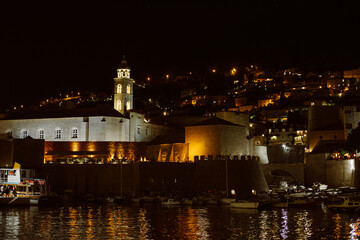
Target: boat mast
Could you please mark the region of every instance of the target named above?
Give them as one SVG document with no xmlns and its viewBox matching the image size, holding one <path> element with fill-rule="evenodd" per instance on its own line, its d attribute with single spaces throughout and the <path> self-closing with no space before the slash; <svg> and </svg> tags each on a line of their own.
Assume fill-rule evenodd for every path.
<svg viewBox="0 0 360 240">
<path fill-rule="evenodd" d="M 120 188 L 120 193 L 122 195 L 120 195 L 122 199 L 123 193 L 123 175 L 122 177 L 123 174 L 122 169 L 123 165 L 122 167 L 123 163 L 123 159 L 120 159 L 120 165 L 121 163 L 120 172 L 121 183 Z"/>
<path fill-rule="evenodd" d="M 226 155 L 225 160 L 225 167 L 226 181 L 226 198 L 230 197 L 227 195 L 229 195 L 228 192 L 229 192 L 228 189 L 228 160 Z"/>
</svg>

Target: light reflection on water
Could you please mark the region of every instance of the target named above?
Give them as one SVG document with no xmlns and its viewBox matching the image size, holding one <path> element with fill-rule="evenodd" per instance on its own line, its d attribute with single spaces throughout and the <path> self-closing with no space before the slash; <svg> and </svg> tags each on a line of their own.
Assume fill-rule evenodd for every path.
<svg viewBox="0 0 360 240">
<path fill-rule="evenodd" d="M 54 239 L 58 240 L 67 239 L 281 239 L 348 239 L 352 237 L 353 230 L 349 224 L 359 217 L 360 213 L 355 213 L 323 211 L 319 208 L 309 209 L 277 209 L 267 210 L 245 209 L 235 209 L 224 206 L 213 206 L 203 207 L 185 206 L 167 207 L 159 205 L 122 205 L 111 204 L 107 205 L 76 205 L 57 207 L 38 207 L 0 208 L 0 239 Z"/>
</svg>

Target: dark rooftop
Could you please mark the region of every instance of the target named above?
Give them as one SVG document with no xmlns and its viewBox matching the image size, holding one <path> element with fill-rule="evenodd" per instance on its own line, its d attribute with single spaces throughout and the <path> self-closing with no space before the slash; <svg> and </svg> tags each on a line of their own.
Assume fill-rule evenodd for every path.
<svg viewBox="0 0 360 240">
<path fill-rule="evenodd" d="M 118 112 L 111 106 L 107 104 L 98 104 L 97 106 L 89 108 L 85 108 L 63 109 L 59 108 L 39 110 L 35 111 L 22 111 L 10 113 L 6 115 L 3 119 L 4 120 L 28 119 L 56 118 L 77 117 L 102 116 L 121 117 L 126 117 Z"/>
<path fill-rule="evenodd" d="M 346 142 L 346 140 L 320 140 L 314 148 L 311 153 L 311 154 L 324 153 L 331 153 L 341 150 L 339 149 L 343 149 Z"/>
<path fill-rule="evenodd" d="M 222 119 L 217 117 L 212 117 L 204 120 L 188 126 L 197 126 L 214 125 L 224 125 L 241 126 L 233 123 Z"/>
</svg>

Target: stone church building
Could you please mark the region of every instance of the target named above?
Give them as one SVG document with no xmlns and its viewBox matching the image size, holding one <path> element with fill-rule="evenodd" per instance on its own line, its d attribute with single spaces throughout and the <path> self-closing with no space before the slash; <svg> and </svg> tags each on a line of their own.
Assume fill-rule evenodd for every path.
<svg viewBox="0 0 360 240">
<path fill-rule="evenodd" d="M 0 135 L 2 139 L 9 137 L 17 139 L 23 139 L 29 136 L 34 139 L 43 139 L 47 142 L 91 141 L 124 142 L 149 142 L 157 136 L 167 134 L 171 128 L 149 123 L 143 114 L 132 110 L 133 108 L 133 80 L 130 76 L 130 69 L 124 59 L 121 64 L 117 70 L 117 76 L 114 80 L 114 107 L 105 104 L 101 104 L 97 107 L 82 109 L 44 110 L 29 112 L 24 112 L 12 113 L 6 116 L 0 122 Z"/>
</svg>

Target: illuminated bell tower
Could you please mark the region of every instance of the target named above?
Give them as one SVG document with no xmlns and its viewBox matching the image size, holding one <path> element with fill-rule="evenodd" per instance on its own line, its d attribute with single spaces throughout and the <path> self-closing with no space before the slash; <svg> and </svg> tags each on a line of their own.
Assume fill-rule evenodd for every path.
<svg viewBox="0 0 360 240">
<path fill-rule="evenodd" d="M 128 110 L 133 108 L 133 79 L 130 78 L 130 69 L 128 66 L 124 56 L 122 61 L 120 65 L 117 70 L 117 76 L 114 80 L 114 108 L 118 111 L 123 114 Z"/>
</svg>

